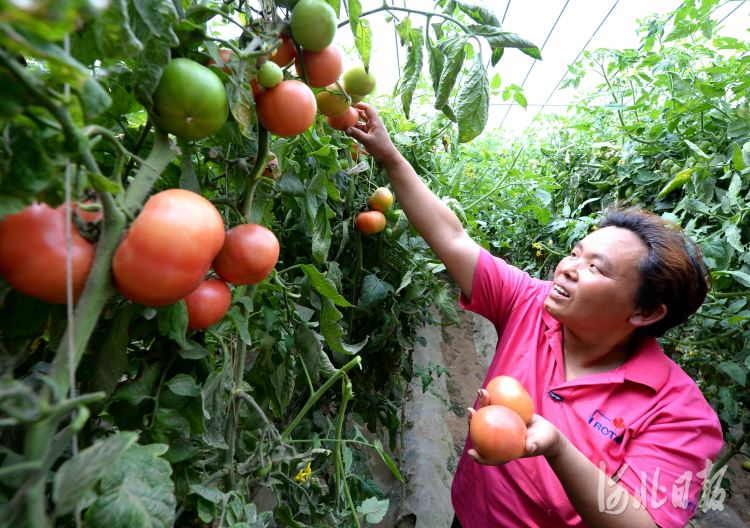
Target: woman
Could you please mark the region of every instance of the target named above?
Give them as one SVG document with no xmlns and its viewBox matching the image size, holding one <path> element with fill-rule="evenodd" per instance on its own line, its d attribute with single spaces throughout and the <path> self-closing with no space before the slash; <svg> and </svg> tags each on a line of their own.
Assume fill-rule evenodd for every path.
<svg viewBox="0 0 750 528">
<path fill-rule="evenodd" d="M 723 443 L 720 422 L 694 382 L 661 350 L 655 337 L 686 320 L 702 304 L 708 289 L 699 249 L 674 225 L 644 211 L 615 211 L 558 264 L 552 282 L 535 279 L 486 252 L 468 237 L 457 217 L 422 182 L 394 145 L 373 107 L 357 104 L 363 122 L 345 132 L 360 142 L 386 170 L 393 189 L 408 219 L 443 263 L 460 288 L 462 306 L 491 320 L 499 331 L 497 350 L 484 385 L 499 374 L 517 378 L 531 394 L 537 412 L 529 425 L 525 457 L 494 467 L 467 442 L 453 482 L 454 527 L 474 528 L 499 527 L 684 527 L 695 512 L 708 463 L 715 459 Z M 488 392 L 480 389 L 477 408 L 488 404 Z M 468 409 L 469 421 L 476 411 Z"/>
</svg>

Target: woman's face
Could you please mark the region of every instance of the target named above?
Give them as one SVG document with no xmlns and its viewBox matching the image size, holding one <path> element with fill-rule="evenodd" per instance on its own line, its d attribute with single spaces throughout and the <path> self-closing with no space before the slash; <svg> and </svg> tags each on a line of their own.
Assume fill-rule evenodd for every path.
<svg viewBox="0 0 750 528">
<path fill-rule="evenodd" d="M 636 295 L 642 279 L 637 264 L 647 256 L 648 248 L 635 234 L 628 230 L 616 227 L 607 227 L 595 231 L 578 243 L 573 249 L 556 267 L 553 287 L 545 302 L 545 310 L 563 325 L 580 332 L 606 332 L 628 331 L 633 329 L 628 320 L 639 312 L 636 308 Z"/>
</svg>

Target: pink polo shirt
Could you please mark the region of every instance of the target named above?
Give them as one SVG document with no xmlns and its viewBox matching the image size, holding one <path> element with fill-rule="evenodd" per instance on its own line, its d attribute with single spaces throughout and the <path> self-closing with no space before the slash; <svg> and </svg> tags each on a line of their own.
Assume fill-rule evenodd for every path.
<svg viewBox="0 0 750 528">
<path fill-rule="evenodd" d="M 543 304 L 552 286 L 551 282 L 538 280 L 481 250 L 474 277 L 471 303 L 461 296 L 461 306 L 488 318 L 498 330 L 499 340 L 494 358 L 483 386 L 498 375 L 509 375 L 520 381 L 534 400 L 536 412 L 556 426 L 586 457 L 604 470 L 609 478 L 621 471 L 619 482 L 632 494 L 644 497 L 646 507 L 657 525 L 663 528 L 683 528 L 696 511 L 706 468 L 706 459 L 715 460 L 723 443 L 719 420 L 692 379 L 664 354 L 655 338 L 642 338 L 633 356 L 622 366 L 614 370 L 565 381 L 562 345 L 562 325 L 547 313 Z M 572 507 L 559 481 L 543 456 L 520 459 L 498 467 L 480 466 L 465 454 L 472 446 L 468 438 L 452 484 L 452 503 L 463 528 L 512 527 L 585 527 L 581 518 Z M 608 511 L 617 511 L 621 504 L 612 504 Z"/>
</svg>

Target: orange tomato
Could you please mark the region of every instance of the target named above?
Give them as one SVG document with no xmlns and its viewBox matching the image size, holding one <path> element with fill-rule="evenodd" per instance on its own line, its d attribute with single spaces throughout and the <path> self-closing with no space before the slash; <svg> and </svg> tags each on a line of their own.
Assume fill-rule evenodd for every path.
<svg viewBox="0 0 750 528">
<path fill-rule="evenodd" d="M 535 409 L 532 399 L 521 383 L 514 378 L 507 376 L 499 376 L 492 379 L 488 384 L 486 388 L 490 398 L 490 405 L 501 405 L 514 411 L 521 417 L 526 425 L 530 422 L 534 414 Z"/>
<path fill-rule="evenodd" d="M 525 452 L 528 433 L 525 425 L 520 417 L 515 411 L 499 405 L 489 405 L 476 411 L 470 422 L 470 437 L 475 448 L 483 457 L 492 462 L 506 462 L 520 458 Z"/>
</svg>

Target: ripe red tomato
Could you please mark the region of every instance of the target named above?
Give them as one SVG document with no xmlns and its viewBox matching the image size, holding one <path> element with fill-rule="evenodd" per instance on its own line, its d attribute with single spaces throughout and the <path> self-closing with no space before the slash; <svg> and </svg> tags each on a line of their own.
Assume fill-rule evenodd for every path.
<svg viewBox="0 0 750 528">
<path fill-rule="evenodd" d="M 470 436 L 476 450 L 486 459 L 493 462 L 505 462 L 519 458 L 525 453 L 526 440 L 528 435 L 526 427 L 519 415 L 514 411 L 498 405 L 489 405 L 478 409 L 470 421 Z"/>
<path fill-rule="evenodd" d="M 313 124 L 316 114 L 316 103 L 314 94 L 308 86 L 301 82 L 294 80 L 289 80 L 282 82 L 273 88 L 262 91 L 256 99 L 256 111 L 258 119 L 265 128 L 274 135 L 281 137 L 289 137 L 298 135 L 304 132 Z"/>
<path fill-rule="evenodd" d="M 336 84 L 327 85 L 327 90 L 322 91 L 315 94 L 317 108 L 324 116 L 334 118 L 339 117 L 346 113 L 350 107 L 345 95 L 341 94 L 339 89 Z M 331 91 L 337 92 L 339 93 L 331 93 Z"/>
<path fill-rule="evenodd" d="M 344 131 L 348 127 L 355 126 L 359 119 L 359 115 L 356 109 L 351 106 L 344 114 L 336 118 L 326 117 L 327 123 L 333 128 L 340 131 Z"/>
<path fill-rule="evenodd" d="M 280 250 L 279 243 L 273 232 L 262 226 L 255 224 L 243 224 L 235 227 L 226 232 L 226 236 L 223 246 L 213 262 L 213 270 L 224 280 L 235 285 L 252 285 L 260 282 L 268 276 L 277 263 Z"/>
<path fill-rule="evenodd" d="M 274 62 L 282 68 L 284 68 L 297 58 L 296 48 L 292 39 L 285 34 L 281 34 L 280 36 L 282 43 L 275 51 L 275 53 L 268 59 Z"/>
<path fill-rule="evenodd" d="M 183 299 L 200 285 L 224 242 L 224 227 L 221 215 L 209 201 L 196 193 L 179 189 L 170 189 L 156 194 L 148 200 L 116 252 L 112 264 L 115 286 L 120 293 L 133 302 L 148 306 L 168 305 Z"/>
<path fill-rule="evenodd" d="M 359 213 L 355 219 L 355 227 L 361 232 L 365 234 L 373 234 L 382 231 L 386 225 L 386 219 L 382 212 L 376 211 Z"/>
<path fill-rule="evenodd" d="M 229 68 L 230 57 L 236 54 L 232 51 L 227 49 L 219 49 L 219 55 L 222 61 L 225 65 L 220 68 L 225 73 L 229 75 L 234 75 L 237 71 Z M 214 59 L 210 59 L 204 63 L 204 66 L 209 67 L 209 66 L 217 63 Z"/>
<path fill-rule="evenodd" d="M 0 225 L 0 273 L 11 286 L 26 294 L 52 303 L 65 304 L 67 300 L 66 275 L 66 244 L 64 211 L 52 208 L 45 204 L 36 204 L 28 207 L 19 213 L 6 216 Z M 71 229 L 73 296 L 74 300 L 79 299 L 94 258 L 95 246 L 82 237 L 73 224 Z"/>
<path fill-rule="evenodd" d="M 310 85 L 312 88 L 321 88 L 336 82 L 341 74 L 343 69 L 343 59 L 340 51 L 335 45 L 331 45 L 320 51 L 316 51 L 302 50 L 302 56 Z M 295 69 L 298 77 L 303 78 L 303 74 L 300 60 L 298 56 L 295 62 Z"/>
<path fill-rule="evenodd" d="M 535 409 L 532 399 L 521 383 L 514 378 L 507 376 L 499 376 L 492 379 L 488 384 L 486 388 L 490 398 L 490 405 L 500 405 L 515 411 L 521 417 L 525 424 L 528 424 L 532 419 Z"/>
<path fill-rule="evenodd" d="M 230 307 L 232 297 L 231 292 L 227 284 L 222 280 L 214 277 L 202 282 L 197 289 L 187 296 L 184 300 L 186 304 L 189 318 L 188 325 L 188 330 L 192 330 L 206 328 L 216 323 L 222 319 Z"/>
<path fill-rule="evenodd" d="M 187 141 L 199 140 L 215 133 L 223 126 L 228 116 L 229 108 L 225 88 L 218 76 L 209 69 L 194 61 L 182 57 L 172 60 L 164 69 L 153 97 L 154 105 L 151 118 L 158 127 Z"/>
<path fill-rule="evenodd" d="M 371 208 L 377 211 L 384 212 L 391 208 L 393 201 L 393 195 L 386 187 L 380 187 L 373 193 L 369 199 L 369 204 Z"/>
</svg>

